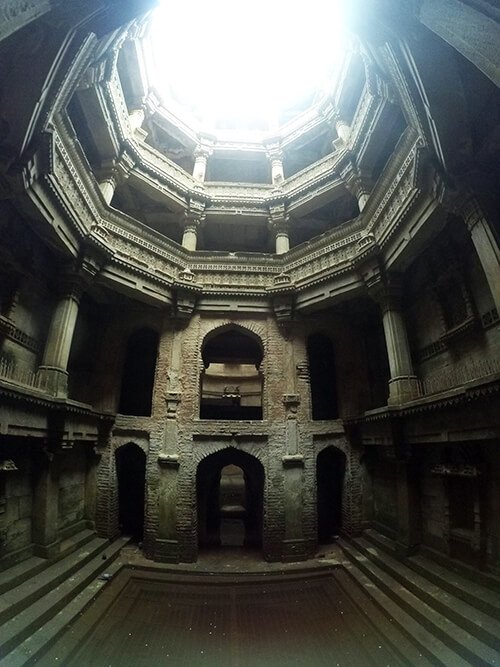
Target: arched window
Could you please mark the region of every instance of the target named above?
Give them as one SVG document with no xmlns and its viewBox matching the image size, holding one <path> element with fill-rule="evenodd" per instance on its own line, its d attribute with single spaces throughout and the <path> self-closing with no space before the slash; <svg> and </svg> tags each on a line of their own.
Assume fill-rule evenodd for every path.
<svg viewBox="0 0 500 667">
<path fill-rule="evenodd" d="M 308 337 L 307 347 L 309 362 L 311 394 L 312 410 L 312 420 L 338 419 L 337 387 L 335 361 L 333 347 L 329 338 L 321 334 L 313 334 Z"/>
<path fill-rule="evenodd" d="M 122 379 L 119 412 L 126 415 L 151 416 L 152 398 L 158 343 L 158 334 L 150 329 L 141 329 L 130 336 L 127 346 Z"/>
<path fill-rule="evenodd" d="M 201 377 L 200 419 L 230 419 L 241 420 L 248 419 L 261 420 L 263 415 L 262 401 L 263 378 L 259 369 L 263 356 L 261 345 L 256 338 L 236 328 L 229 328 L 207 339 L 202 350 L 204 368 Z"/>
</svg>

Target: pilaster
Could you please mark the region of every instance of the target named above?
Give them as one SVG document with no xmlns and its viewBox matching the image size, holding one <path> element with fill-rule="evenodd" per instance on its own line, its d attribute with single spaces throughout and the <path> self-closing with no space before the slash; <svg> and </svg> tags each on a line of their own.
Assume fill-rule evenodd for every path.
<svg viewBox="0 0 500 667">
<path fill-rule="evenodd" d="M 59 457 L 56 449 L 52 449 L 47 446 L 39 452 L 36 470 L 36 477 L 34 485 L 33 504 L 33 526 L 32 533 L 35 555 L 46 558 L 54 557 L 59 550 L 58 529 L 59 479 Z"/>
</svg>

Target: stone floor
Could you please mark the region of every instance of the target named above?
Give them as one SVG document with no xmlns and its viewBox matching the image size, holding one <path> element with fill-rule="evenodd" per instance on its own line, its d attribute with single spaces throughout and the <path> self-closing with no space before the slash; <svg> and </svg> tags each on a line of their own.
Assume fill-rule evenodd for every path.
<svg viewBox="0 0 500 667">
<path fill-rule="evenodd" d="M 228 547 L 202 554 L 196 564 L 165 567 L 146 561 L 138 548 L 130 547 L 122 550 L 122 560 L 127 564 L 67 633 L 38 664 L 104 667 L 132 667 L 164 665 L 222 667 L 306 665 L 315 666 L 397 666 L 403 664 L 353 604 L 335 578 L 341 554 L 335 547 L 325 550 L 304 569 L 304 564 L 270 564 L 263 561 L 258 553 Z"/>
</svg>

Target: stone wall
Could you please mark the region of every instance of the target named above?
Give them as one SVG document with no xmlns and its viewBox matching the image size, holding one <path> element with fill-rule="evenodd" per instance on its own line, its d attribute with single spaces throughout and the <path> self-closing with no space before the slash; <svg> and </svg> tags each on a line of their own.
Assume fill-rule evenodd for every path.
<svg viewBox="0 0 500 667">
<path fill-rule="evenodd" d="M 7 441 L 2 437 L 0 444 L 3 453 L 2 460 L 14 460 L 17 470 L 7 471 L 0 471 L 0 569 L 9 565 L 12 559 L 16 560 L 30 554 L 32 539 L 32 512 L 33 496 L 31 480 L 32 466 L 28 447 L 20 441 L 15 442 L 12 438 Z"/>
</svg>

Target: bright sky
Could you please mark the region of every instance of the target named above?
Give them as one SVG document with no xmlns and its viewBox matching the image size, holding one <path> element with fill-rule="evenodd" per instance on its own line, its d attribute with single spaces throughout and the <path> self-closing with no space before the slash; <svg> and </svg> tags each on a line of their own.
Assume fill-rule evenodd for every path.
<svg viewBox="0 0 500 667">
<path fill-rule="evenodd" d="M 245 3 L 228 0 L 162 0 L 152 19 L 151 35 L 156 71 L 153 75 L 154 85 L 166 103 L 171 95 L 211 124 L 219 118 L 243 119 L 256 118 L 271 121 L 281 109 L 289 108 L 306 96 L 324 87 L 341 59 L 344 46 L 340 0 L 309 0 L 305 2 L 262 0 L 250 0 Z"/>
</svg>

